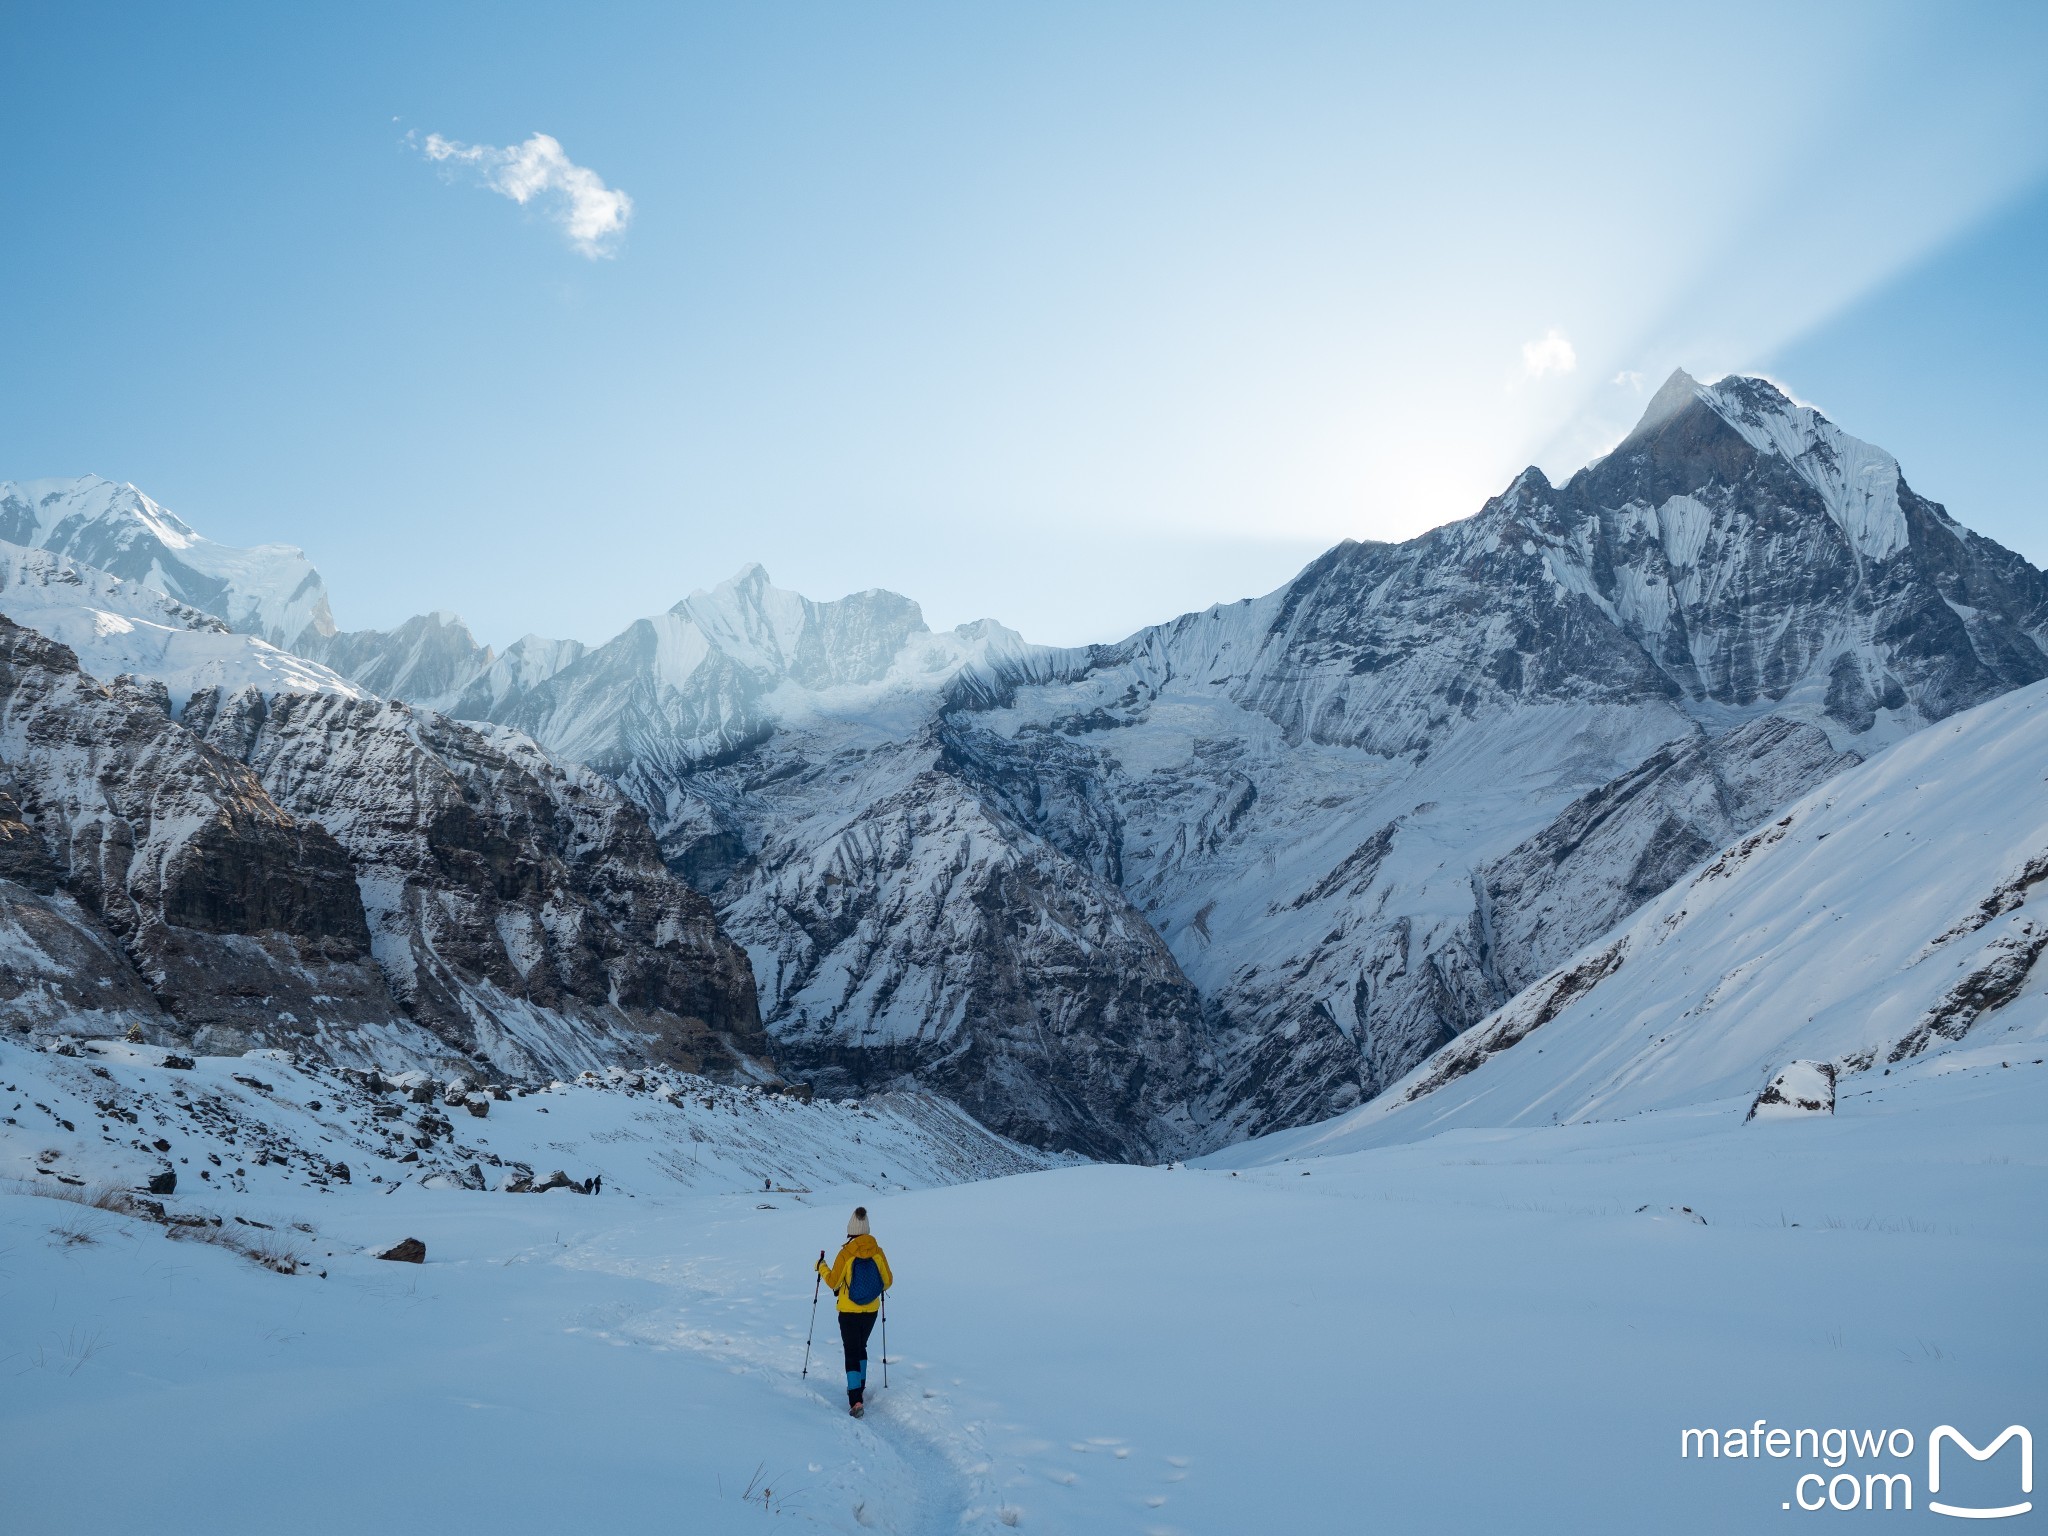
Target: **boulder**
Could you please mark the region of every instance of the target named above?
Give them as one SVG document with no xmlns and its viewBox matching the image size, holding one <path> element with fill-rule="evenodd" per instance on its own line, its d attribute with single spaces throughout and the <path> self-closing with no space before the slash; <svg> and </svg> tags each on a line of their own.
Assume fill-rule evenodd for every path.
<svg viewBox="0 0 2048 1536">
<path fill-rule="evenodd" d="M 1745 1120 L 1802 1118 L 1815 1115 L 1834 1114 L 1837 1067 L 1831 1062 L 1795 1060 L 1779 1072 L 1753 1102 Z"/>
<path fill-rule="evenodd" d="M 150 1178 L 146 1187 L 149 1194 L 156 1195 L 166 1195 L 175 1193 L 177 1181 L 176 1171 L 172 1168 L 166 1168 Z"/>
<path fill-rule="evenodd" d="M 481 1095 L 473 1095 L 462 1101 L 469 1113 L 476 1118 L 485 1118 L 489 1115 L 491 1099 Z"/>
<path fill-rule="evenodd" d="M 163 1068 L 174 1070 L 192 1070 L 195 1066 L 195 1061 L 193 1057 L 176 1054 L 167 1054 L 162 1063 Z"/>
<path fill-rule="evenodd" d="M 423 1263 L 426 1255 L 426 1248 L 423 1242 L 416 1238 L 408 1237 L 392 1247 L 375 1255 L 380 1260 L 418 1264 Z"/>
<path fill-rule="evenodd" d="M 558 1169 L 552 1171 L 543 1179 L 536 1182 L 533 1187 L 533 1192 L 544 1192 L 559 1188 L 576 1189 L 576 1185 L 563 1170 Z"/>
</svg>

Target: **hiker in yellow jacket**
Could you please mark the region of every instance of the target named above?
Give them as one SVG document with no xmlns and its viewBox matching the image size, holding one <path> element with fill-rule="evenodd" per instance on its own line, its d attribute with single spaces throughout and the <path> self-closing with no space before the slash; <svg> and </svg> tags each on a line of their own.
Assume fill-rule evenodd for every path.
<svg viewBox="0 0 2048 1536">
<path fill-rule="evenodd" d="M 847 1225 L 847 1240 L 829 1268 L 820 1260 L 816 1270 L 837 1297 L 838 1320 L 844 1349 L 850 1415 L 859 1419 L 864 1413 L 864 1391 L 868 1365 L 867 1346 L 887 1289 L 894 1281 L 885 1253 L 871 1235 L 866 1207 L 857 1207 Z"/>
</svg>

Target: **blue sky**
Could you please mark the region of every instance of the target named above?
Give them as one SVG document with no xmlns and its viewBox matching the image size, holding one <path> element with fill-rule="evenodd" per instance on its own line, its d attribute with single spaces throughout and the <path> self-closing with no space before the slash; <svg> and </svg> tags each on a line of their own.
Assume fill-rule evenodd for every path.
<svg viewBox="0 0 2048 1536">
<path fill-rule="evenodd" d="M 1561 475 L 1612 442 L 1668 369 L 1766 371 L 1900 457 L 1913 484 L 1970 523 L 2048 564 L 2048 514 L 2034 460 L 2048 423 L 2048 6 L 1387 7 L 1306 4 L 105 7 L 0 3 L 8 236 L 0 242 L 0 478 L 94 471 L 137 483 L 219 539 L 300 543 L 325 571 L 345 627 L 449 607 L 500 644 L 527 630 L 597 639 L 754 559 L 816 597 L 882 584 L 916 596 L 936 624 L 990 614 L 1050 642 L 1111 638 L 1182 610 L 1271 588 L 1338 537 L 1402 537 L 1474 509 L 1528 461 Z M 513 201 L 502 155 L 544 133 L 599 195 L 631 198 L 624 227 L 572 239 L 559 191 Z M 430 158 L 431 135 L 470 148 Z"/>
</svg>

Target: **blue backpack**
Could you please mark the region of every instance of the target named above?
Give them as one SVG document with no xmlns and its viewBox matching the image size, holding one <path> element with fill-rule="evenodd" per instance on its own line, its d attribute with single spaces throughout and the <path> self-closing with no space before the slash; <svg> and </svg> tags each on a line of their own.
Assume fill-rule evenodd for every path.
<svg viewBox="0 0 2048 1536">
<path fill-rule="evenodd" d="M 874 1302 L 882 1295 L 883 1287 L 880 1269 L 873 1259 L 865 1257 L 856 1257 L 851 1267 L 847 1289 L 848 1298 L 857 1305 L 864 1306 Z"/>
</svg>

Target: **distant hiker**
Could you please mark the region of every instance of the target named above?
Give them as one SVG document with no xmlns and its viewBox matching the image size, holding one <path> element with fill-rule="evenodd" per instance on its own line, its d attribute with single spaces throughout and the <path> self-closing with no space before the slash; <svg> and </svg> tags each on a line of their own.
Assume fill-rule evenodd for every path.
<svg viewBox="0 0 2048 1536">
<path fill-rule="evenodd" d="M 862 1417 L 868 1361 L 867 1346 L 886 1290 L 894 1280 L 884 1252 L 871 1235 L 866 1207 L 857 1207 L 847 1226 L 847 1240 L 829 1268 L 821 1261 L 817 1271 L 837 1297 L 838 1319 L 843 1341 L 850 1415 Z"/>
<path fill-rule="evenodd" d="M 592 1176 L 591 1185 L 591 1194 L 600 1194 L 602 1190 L 602 1177 L 600 1173 Z"/>
</svg>

